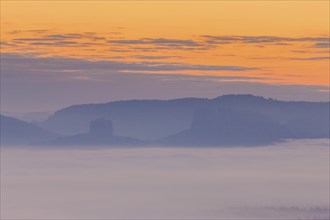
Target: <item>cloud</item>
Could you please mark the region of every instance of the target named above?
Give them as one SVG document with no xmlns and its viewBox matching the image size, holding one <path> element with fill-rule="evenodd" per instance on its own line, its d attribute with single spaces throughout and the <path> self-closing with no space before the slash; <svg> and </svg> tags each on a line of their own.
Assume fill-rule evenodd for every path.
<svg viewBox="0 0 330 220">
<path fill-rule="evenodd" d="M 203 42 L 198 42 L 193 40 L 185 39 L 178 39 L 156 38 L 140 38 L 138 39 L 116 39 L 107 41 L 108 43 L 113 44 L 117 46 L 135 46 L 135 48 L 133 49 L 140 50 L 173 50 L 173 49 L 180 50 L 205 50 L 210 49 L 211 46 L 206 44 Z M 139 47 L 136 46 L 143 46 L 143 48 Z"/>
<path fill-rule="evenodd" d="M 56 37 L 39 37 L 41 38 L 37 37 L 31 37 L 27 38 L 16 38 L 12 40 L 14 41 L 24 42 L 43 41 L 55 41 L 60 40 Z"/>
<path fill-rule="evenodd" d="M 109 43 L 117 45 L 132 45 L 151 46 L 143 49 L 153 49 L 162 50 L 166 49 L 189 50 L 208 50 L 213 48 L 218 45 L 235 44 L 250 44 L 255 45 L 259 47 L 263 47 L 266 45 L 271 45 L 286 46 L 291 45 L 298 42 L 307 42 L 313 44 L 317 48 L 322 48 L 329 47 L 329 38 L 323 37 L 290 37 L 268 36 L 221 36 L 205 35 L 201 35 L 198 41 L 194 40 L 186 39 L 176 39 L 154 38 L 125 39 L 116 39 L 108 41 Z M 142 49 L 138 47 L 134 49 Z"/>
<path fill-rule="evenodd" d="M 266 80 L 270 78 L 235 75 L 226 75 L 220 76 L 208 75 L 205 73 L 202 75 L 195 75 L 172 73 L 161 73 L 164 72 L 182 70 L 187 70 L 222 71 L 222 70 L 239 72 L 244 70 L 244 67 L 228 66 L 221 66 L 193 65 L 177 63 L 148 62 L 132 63 L 116 61 L 91 61 L 80 59 L 57 57 L 41 57 L 31 54 L 27 55 L 17 54 L 2 54 L 2 66 L 3 78 L 7 80 L 17 80 L 36 81 L 48 79 L 52 81 L 57 79 L 69 80 L 82 79 L 86 80 L 107 81 L 112 80 L 112 77 L 120 77 L 124 78 L 128 77 L 135 78 L 139 78 L 143 79 L 148 78 L 170 81 L 213 81 L 213 82 L 225 80 Z M 158 74 L 152 74 L 155 70 Z M 160 58 L 156 56 L 151 59 Z M 159 57 L 163 59 L 168 57 Z"/>
<path fill-rule="evenodd" d="M 328 56 L 324 57 L 251 57 L 248 59 L 265 60 L 300 60 L 307 61 L 307 60 L 311 61 L 328 60 L 330 59 L 330 57 Z"/>
<path fill-rule="evenodd" d="M 44 31 L 41 32 L 37 31 L 33 32 L 33 37 L 21 37 L 12 39 L 11 42 L 16 44 L 17 49 L 22 48 L 22 46 L 36 46 L 59 47 L 88 47 L 98 45 L 104 42 L 104 38 L 93 32 L 76 33 L 60 34 L 51 34 L 50 35 L 51 31 L 44 32 Z M 22 33 L 31 32 L 31 31 L 22 31 Z M 20 32 L 14 32 L 19 34 Z"/>
<path fill-rule="evenodd" d="M 0 45 L 11 45 L 9 43 L 2 41 L 1 40 Z"/>
<path fill-rule="evenodd" d="M 8 34 L 16 35 L 17 34 L 28 33 L 41 34 L 45 33 L 50 32 L 50 30 L 42 29 L 37 29 L 33 30 L 16 30 L 8 32 Z"/>
<path fill-rule="evenodd" d="M 82 34 L 52 34 L 50 35 L 46 35 L 43 37 L 47 38 L 60 40 L 65 39 L 79 39 L 85 36 Z"/>
<path fill-rule="evenodd" d="M 325 46 L 323 45 L 329 44 L 329 38 L 321 37 L 301 37 L 295 38 L 289 37 L 267 36 L 219 36 L 207 35 L 203 35 L 200 37 L 204 38 L 207 43 L 212 44 L 230 44 L 235 43 L 256 44 L 267 44 L 284 45 L 288 45 L 288 43 L 293 42 L 310 42 L 315 43 L 315 47 L 319 46 L 320 47 Z"/>
<path fill-rule="evenodd" d="M 73 41 L 56 41 L 52 42 L 33 42 L 29 44 L 32 45 L 36 45 L 40 46 L 38 45 L 45 46 L 75 46 L 80 45 L 80 46 L 82 45 L 77 42 Z"/>
<path fill-rule="evenodd" d="M 86 32 L 82 33 L 78 33 L 60 34 L 48 34 L 44 35 L 44 34 L 39 35 L 36 37 L 27 37 L 15 38 L 12 40 L 17 41 L 54 41 L 59 40 L 84 39 L 84 38 L 96 40 L 102 40 L 106 38 L 102 37 L 101 37 L 96 34 L 97 33 L 91 32 Z"/>
<path fill-rule="evenodd" d="M 60 57 L 37 57 L 33 55 L 9 54 L 2 54 L 3 65 L 5 69 L 8 65 L 12 68 L 18 68 L 40 70 L 45 71 L 45 70 L 49 71 L 54 70 L 60 71 L 71 70 L 98 70 L 121 71 L 177 71 L 190 70 L 213 71 L 246 71 L 260 69 L 256 67 L 235 66 L 231 66 L 209 65 L 202 65 L 181 63 L 161 62 L 132 62 L 110 61 L 92 61 L 81 59 L 68 58 Z"/>
<path fill-rule="evenodd" d="M 137 56 L 135 57 L 137 58 L 142 59 L 153 60 L 166 59 L 177 58 L 181 58 L 178 56 L 155 56 L 157 55 L 152 56 L 141 55 Z"/>
<path fill-rule="evenodd" d="M 96 43 L 90 42 L 82 42 L 78 40 L 74 39 L 69 40 L 69 37 L 68 39 L 64 39 L 48 38 L 18 38 L 14 40 L 14 41 L 17 48 L 22 48 L 23 45 L 27 47 L 32 46 L 38 46 L 57 47 L 89 47 L 93 45 L 96 45 Z"/>
<path fill-rule="evenodd" d="M 313 61 L 324 60 L 329 60 L 330 58 L 330 57 L 308 57 L 306 58 L 289 58 L 292 60 L 309 60 Z"/>
<path fill-rule="evenodd" d="M 108 41 L 109 43 L 120 44 L 142 44 L 140 45 L 147 44 L 157 45 L 174 46 L 201 46 L 200 44 L 194 41 L 190 40 L 175 39 L 157 38 L 139 38 L 141 39 L 131 40 L 112 40 Z"/>
<path fill-rule="evenodd" d="M 24 46 L 37 46 L 62 47 L 66 46 L 87 47 L 99 45 L 105 47 L 106 51 L 119 52 L 142 52 L 177 51 L 204 51 L 211 50 L 221 45 L 234 44 L 242 44 L 251 45 L 257 47 L 263 47 L 270 45 L 286 46 L 295 44 L 299 42 L 305 42 L 311 44 L 311 47 L 318 48 L 329 48 L 329 38 L 323 37 L 297 37 L 265 36 L 245 36 L 207 35 L 203 35 L 191 38 L 192 39 L 182 39 L 155 37 L 153 38 L 149 37 L 125 39 L 115 36 L 122 33 L 120 32 L 115 34 L 111 32 L 105 33 L 88 32 L 76 33 L 60 33 L 50 30 L 27 30 L 17 31 L 19 30 L 10 32 L 14 36 L 20 36 L 13 39 L 7 43 L 15 43 L 18 50 Z M 107 36 L 110 34 L 112 35 L 111 37 Z"/>
<path fill-rule="evenodd" d="M 303 100 L 324 101 L 329 100 L 329 94 L 323 91 L 330 89 L 325 86 L 292 85 L 263 83 L 254 82 L 263 79 L 241 76 L 203 76 L 160 74 L 132 73 L 120 73 L 113 71 L 92 71 L 76 72 L 50 71 L 20 70 L 14 69 L 10 71 L 6 70 L 2 71 L 1 76 L 1 111 L 15 112 L 20 111 L 52 111 L 65 106 L 82 103 L 90 103 L 107 102 L 115 100 L 140 99 L 165 99 L 189 97 L 208 97 L 210 98 L 225 94 L 251 94 L 274 98 L 282 100 Z"/>
<path fill-rule="evenodd" d="M 313 47 L 318 48 L 330 48 L 330 43 L 328 42 L 320 42 L 322 43 L 317 43 L 313 45 Z"/>
<path fill-rule="evenodd" d="M 214 97 L 225 94 L 251 94 L 287 100 L 306 100 L 323 101 L 329 99 L 329 95 L 325 91 L 330 87 L 322 86 L 271 84 L 266 82 L 274 76 L 266 75 L 255 77 L 250 77 L 241 71 L 227 72 L 222 76 L 212 76 L 205 71 L 203 75 L 179 74 L 172 72 L 172 74 L 164 73 L 160 69 L 168 70 L 169 68 L 158 67 L 163 63 L 156 62 L 128 63 L 124 62 L 104 61 L 95 62 L 78 59 L 62 58 L 58 57 L 42 58 L 31 55 L 3 54 L 1 58 L 1 111 L 47 111 L 74 104 L 83 103 L 107 102 L 112 100 L 135 99 L 164 99 L 188 97 Z M 151 74 L 149 70 L 159 69 L 158 74 Z M 209 69 L 209 66 L 204 66 L 203 69 Z M 182 64 L 174 64 L 184 66 Z"/>
<path fill-rule="evenodd" d="M 31 31 L 28 30 L 24 31 L 15 31 L 10 34 L 17 34 L 21 35 L 27 33 L 32 33 L 32 36 L 26 37 L 20 37 L 14 38 L 10 41 L 19 44 L 23 44 L 35 46 L 47 46 L 62 47 L 66 45 L 71 46 L 74 44 L 78 47 L 82 47 L 92 45 L 96 45 L 96 43 L 100 43 L 104 46 L 109 46 L 110 43 L 111 49 L 108 51 L 115 51 L 126 52 L 130 51 L 135 50 L 146 52 L 162 50 L 205 50 L 210 49 L 211 45 L 208 45 L 203 42 L 198 42 L 193 40 L 187 39 L 179 39 L 157 38 L 149 38 L 127 39 L 113 39 L 107 40 L 106 36 L 94 32 L 72 33 L 60 34 L 49 31 L 46 32 L 42 31 Z M 121 33 L 116 32 L 116 36 Z M 70 44 L 65 42 L 71 42 Z M 114 34 L 110 32 L 109 33 Z"/>
<path fill-rule="evenodd" d="M 292 50 L 289 52 L 298 53 L 309 53 L 309 51 L 303 50 Z"/>
<path fill-rule="evenodd" d="M 11 42 L 0 41 L 0 46 L 3 47 L 14 47 L 17 45 Z"/>
</svg>

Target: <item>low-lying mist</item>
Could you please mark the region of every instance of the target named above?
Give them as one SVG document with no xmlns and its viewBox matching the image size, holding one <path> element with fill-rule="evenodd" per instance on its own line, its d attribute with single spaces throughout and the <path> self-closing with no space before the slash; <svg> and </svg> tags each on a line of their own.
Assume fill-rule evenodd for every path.
<svg viewBox="0 0 330 220">
<path fill-rule="evenodd" d="M 267 147 L 239 148 L 145 148 L 106 149 L 102 148 L 74 149 L 2 147 L 1 152 L 1 219 L 152 219 L 213 219 L 243 218 L 310 219 L 329 219 L 329 139 L 310 140 L 290 141 Z"/>
</svg>

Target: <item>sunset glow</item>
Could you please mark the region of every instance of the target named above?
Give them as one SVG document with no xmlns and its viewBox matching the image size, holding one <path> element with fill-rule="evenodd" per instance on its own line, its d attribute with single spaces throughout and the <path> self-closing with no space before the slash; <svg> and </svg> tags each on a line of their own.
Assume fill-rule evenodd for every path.
<svg viewBox="0 0 330 220">
<path fill-rule="evenodd" d="M 205 76 L 222 76 L 230 78 L 221 79 L 222 82 L 252 82 L 279 85 L 296 85 L 329 86 L 329 1 L 257 1 L 208 1 L 204 2 L 186 1 L 143 1 L 139 2 L 133 1 L 92 1 L 1 1 L 1 53 L 11 55 L 38 58 L 73 58 L 84 61 L 103 62 L 115 62 L 119 65 L 128 63 L 133 66 L 116 69 L 119 73 L 170 74 L 177 74 Z M 93 80 L 93 75 L 76 76 L 75 79 Z M 71 67 L 61 71 L 72 72 L 81 71 Z M 135 68 L 134 65 L 146 64 L 149 68 Z M 157 68 L 164 65 L 167 68 Z M 321 89 L 327 91 L 326 87 Z"/>
</svg>

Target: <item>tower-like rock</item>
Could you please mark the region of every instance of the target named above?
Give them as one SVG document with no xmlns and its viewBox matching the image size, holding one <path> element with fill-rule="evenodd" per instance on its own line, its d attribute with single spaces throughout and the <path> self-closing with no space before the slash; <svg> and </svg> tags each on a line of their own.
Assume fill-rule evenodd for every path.
<svg viewBox="0 0 330 220">
<path fill-rule="evenodd" d="M 99 118 L 90 122 L 89 130 L 89 134 L 94 136 L 103 137 L 112 137 L 113 135 L 113 128 L 112 121 L 104 118 Z"/>
</svg>

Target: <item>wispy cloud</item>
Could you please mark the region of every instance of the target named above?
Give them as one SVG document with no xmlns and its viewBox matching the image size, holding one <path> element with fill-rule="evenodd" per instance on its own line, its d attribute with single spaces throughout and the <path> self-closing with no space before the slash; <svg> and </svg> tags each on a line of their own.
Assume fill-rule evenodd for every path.
<svg viewBox="0 0 330 220">
<path fill-rule="evenodd" d="M 31 68 L 37 70 L 68 70 L 92 70 L 127 71 L 179 71 L 190 70 L 213 71 L 247 71 L 259 69 L 258 67 L 232 66 L 222 65 L 203 65 L 182 63 L 164 62 L 132 62 L 110 61 L 109 60 L 103 61 L 93 61 L 81 59 L 68 58 L 62 57 L 37 57 L 34 55 L 8 54 L 3 54 L 2 59 L 4 68 L 8 66 L 19 68 L 21 67 L 27 69 Z"/>
<path fill-rule="evenodd" d="M 228 67 L 218 66 L 189 65 L 177 63 L 147 62 L 133 63 L 109 61 L 94 61 L 57 57 L 38 57 L 38 55 L 6 54 L 1 55 L 1 101 L 3 110 L 9 111 L 17 109 L 40 110 L 50 110 L 74 103 L 99 102 L 106 102 L 110 100 L 154 98 L 195 97 L 214 97 L 222 94 L 235 93 L 247 93 L 289 100 L 328 100 L 329 94 L 321 91 L 328 90 L 328 86 L 286 85 L 278 83 L 271 85 L 270 80 L 274 79 L 274 75 L 268 74 L 259 74 L 259 76 L 248 76 L 245 67 L 234 67 L 245 71 L 228 71 Z M 202 69 L 203 75 L 191 75 L 188 70 L 195 70 Z M 214 76 L 208 70 L 227 70 L 220 75 Z M 172 70 L 181 69 L 186 70 L 183 75 Z"/>
<path fill-rule="evenodd" d="M 38 31 L 33 31 L 33 36 L 27 37 L 23 37 L 13 38 L 10 42 L 11 46 L 15 46 L 18 48 L 33 46 L 56 47 L 76 47 L 83 48 L 98 45 L 104 43 L 105 38 L 97 34 L 92 32 L 76 33 L 60 34 L 52 33 L 49 31 L 45 32 L 45 31 L 40 32 Z M 23 31 L 24 34 L 27 31 Z M 19 34 L 22 32 L 16 32 Z"/>
<path fill-rule="evenodd" d="M 295 60 L 308 60 L 312 61 L 325 60 L 329 60 L 330 58 L 330 57 L 309 57 L 305 58 L 290 58 L 288 59 Z"/>
<path fill-rule="evenodd" d="M 17 35 L 15 34 L 30 33 L 42 34 L 45 33 L 49 32 L 52 30 L 40 29 L 34 29 L 30 30 L 16 30 L 8 32 L 8 34 Z"/>
<path fill-rule="evenodd" d="M 330 48 L 330 43 L 328 39 L 328 42 L 324 42 L 316 43 L 313 45 L 315 48 Z"/>
<path fill-rule="evenodd" d="M 192 40 L 173 39 L 159 38 L 139 38 L 141 39 L 125 40 L 126 39 L 120 40 L 112 40 L 108 41 L 109 43 L 120 44 L 151 44 L 156 45 L 175 46 L 201 46 L 201 44 Z"/>
<path fill-rule="evenodd" d="M 139 55 L 140 56 L 135 56 L 135 58 L 143 59 L 152 60 L 167 59 L 176 58 L 180 58 L 180 56 L 155 56 L 157 55 L 153 56 Z"/>
<path fill-rule="evenodd" d="M 37 34 L 37 36 L 35 37 L 27 37 L 15 38 L 12 40 L 17 41 L 50 41 L 59 40 L 78 39 L 84 39 L 84 38 L 96 40 L 103 40 L 106 38 L 97 35 L 96 33 L 90 32 L 85 32 L 83 33 L 77 33 L 59 34 Z"/>
<path fill-rule="evenodd" d="M 267 36 L 219 36 L 207 35 L 203 35 L 200 37 L 204 38 L 207 43 L 212 44 L 229 44 L 236 43 L 257 44 L 268 44 L 268 43 L 280 45 L 285 45 L 290 42 L 314 42 L 314 43 L 322 45 L 329 41 L 329 38 L 323 37 L 303 37 L 297 38 L 289 37 Z"/>
<path fill-rule="evenodd" d="M 52 42 L 31 42 L 30 45 L 45 46 L 71 46 L 82 45 L 77 42 L 73 41 L 56 41 Z"/>
<path fill-rule="evenodd" d="M 128 39 L 120 37 L 121 32 L 115 34 L 111 32 L 105 33 L 88 32 L 76 33 L 61 33 L 57 31 L 49 30 L 18 30 L 10 32 L 12 39 L 7 42 L 11 44 L 11 46 L 15 45 L 19 49 L 25 47 L 41 46 L 48 47 L 57 47 L 74 46 L 85 49 L 91 46 L 96 46 L 100 50 L 123 53 L 130 52 L 136 52 L 149 53 L 163 51 L 169 52 L 180 51 L 207 51 L 228 45 L 236 44 L 264 48 L 270 45 L 277 46 L 292 46 L 298 43 L 305 43 L 295 50 L 301 50 L 304 48 L 329 48 L 329 37 L 293 37 L 271 36 L 261 36 L 211 35 L 203 35 L 186 38 L 166 38 L 162 37 L 126 38 Z"/>
<path fill-rule="evenodd" d="M 194 40 L 188 39 L 179 39 L 159 38 L 140 38 L 136 39 L 115 39 L 106 41 L 111 45 L 120 46 L 134 46 L 134 48 L 132 49 L 139 50 L 145 50 L 143 51 L 152 50 L 205 50 L 210 49 L 211 45 L 205 44 L 205 42 L 198 42 Z"/>
<path fill-rule="evenodd" d="M 11 45 L 9 43 L 2 41 L 1 40 L 0 45 Z"/>
<path fill-rule="evenodd" d="M 251 57 L 248 59 L 263 60 L 293 60 L 310 61 L 314 61 L 329 60 L 330 58 L 329 56 L 326 56 L 322 57 Z"/>
</svg>

